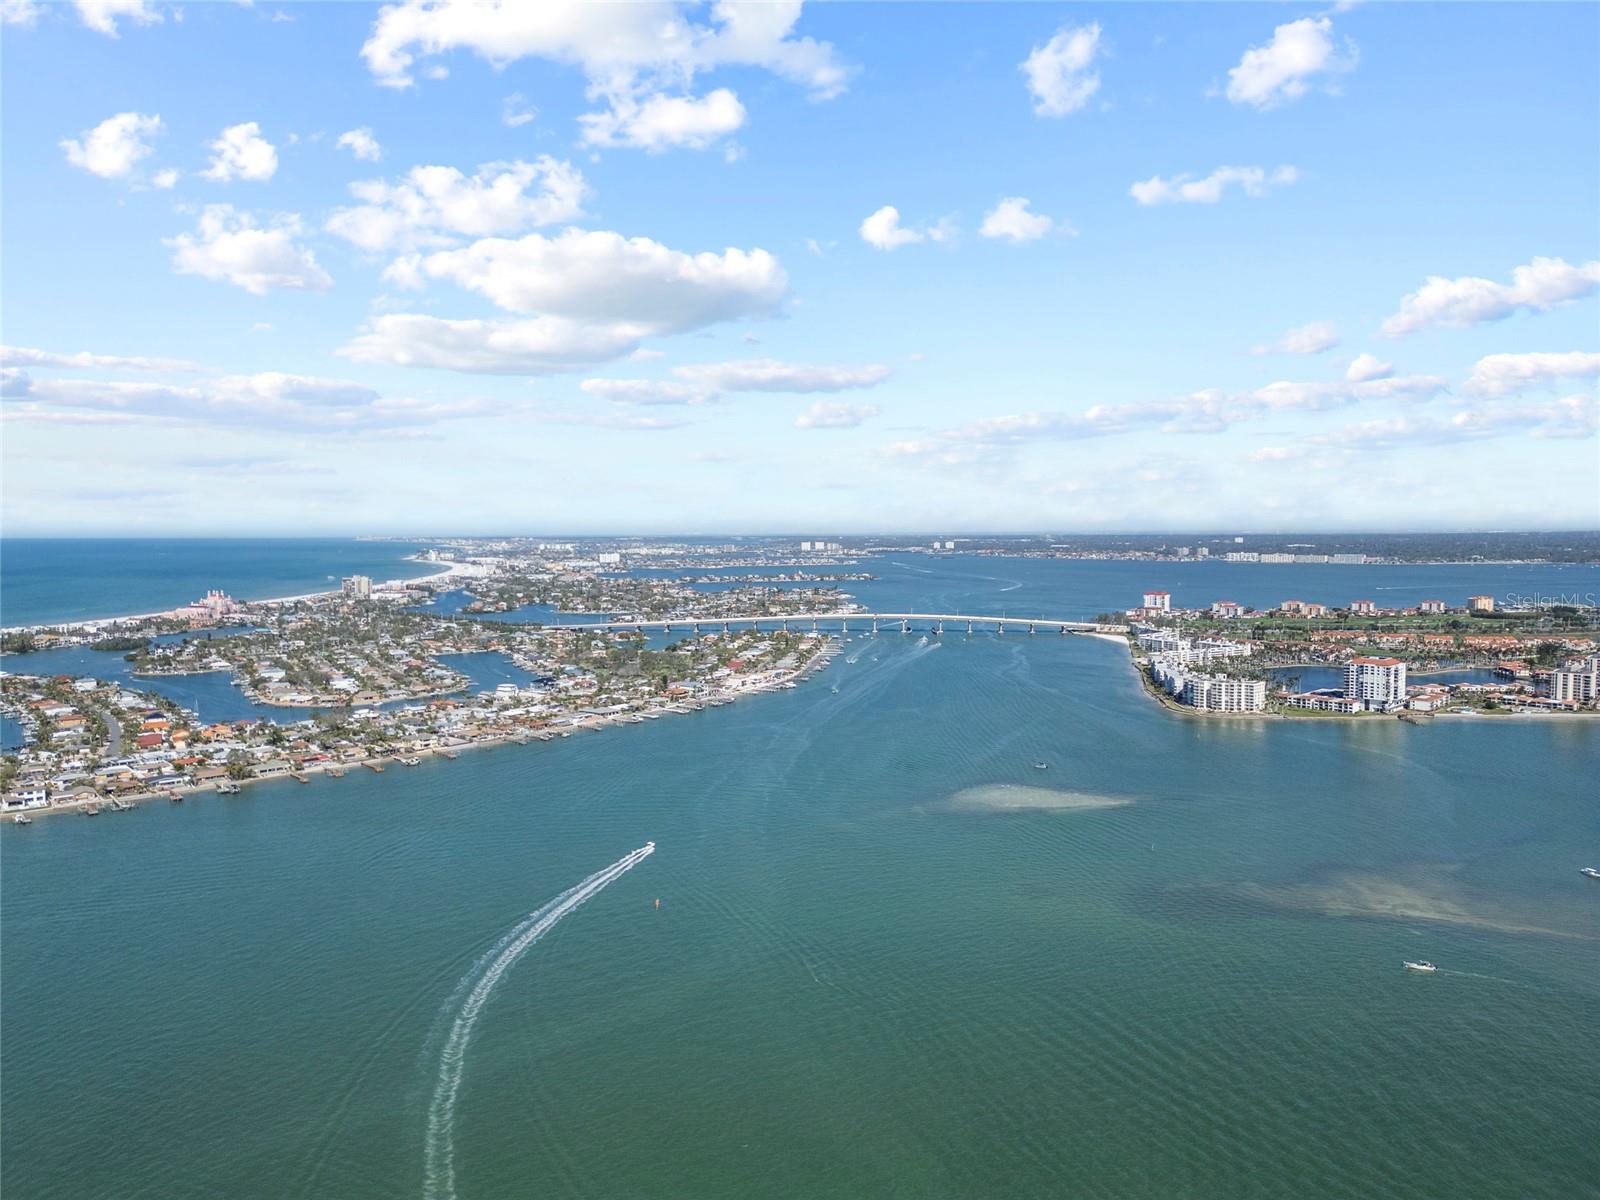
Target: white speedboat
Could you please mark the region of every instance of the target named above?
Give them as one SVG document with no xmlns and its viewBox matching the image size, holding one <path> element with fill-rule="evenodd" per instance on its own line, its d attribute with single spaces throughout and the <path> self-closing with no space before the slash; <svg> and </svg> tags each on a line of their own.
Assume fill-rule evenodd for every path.
<svg viewBox="0 0 1600 1200">
<path fill-rule="evenodd" d="M 1426 960 L 1418 961 L 1405 960 L 1404 965 L 1406 969 L 1417 972 L 1426 973 L 1434 973 L 1437 969 L 1436 965 Z"/>
<path fill-rule="evenodd" d="M 25 814 L 18 814 L 12 818 L 13 825 L 25 826 L 33 823 L 33 819 Z"/>
<path fill-rule="evenodd" d="M 1048 769 L 1048 765 L 1046 762 L 1041 761 L 1033 763 L 1036 770 L 1044 770 Z"/>
<path fill-rule="evenodd" d="M 1585 867 L 1580 869 L 1580 873 L 1590 878 L 1600 879 L 1600 869 L 1592 867 Z"/>
</svg>

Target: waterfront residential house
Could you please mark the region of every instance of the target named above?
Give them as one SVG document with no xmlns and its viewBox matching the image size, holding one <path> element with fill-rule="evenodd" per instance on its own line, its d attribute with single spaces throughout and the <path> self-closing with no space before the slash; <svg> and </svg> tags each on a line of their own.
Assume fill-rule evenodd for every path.
<svg viewBox="0 0 1600 1200">
<path fill-rule="evenodd" d="M 1230 600 L 1220 600 L 1212 603 L 1210 611 L 1213 617 L 1221 619 L 1235 619 L 1242 618 L 1245 614 L 1245 607 L 1237 602 Z"/>
</svg>

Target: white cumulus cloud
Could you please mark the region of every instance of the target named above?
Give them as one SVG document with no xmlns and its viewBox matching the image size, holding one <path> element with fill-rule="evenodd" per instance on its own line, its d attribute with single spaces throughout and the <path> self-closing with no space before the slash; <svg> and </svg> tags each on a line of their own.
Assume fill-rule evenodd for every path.
<svg viewBox="0 0 1600 1200">
<path fill-rule="evenodd" d="M 511 233 L 527 228 L 569 221 L 581 215 L 588 188 L 580 171 L 563 161 L 544 156 L 535 160 L 484 164 L 470 177 L 452 166 L 416 166 L 394 183 L 373 179 L 352 184 L 349 191 L 362 204 L 337 210 L 326 221 L 327 230 L 371 251 L 453 245 L 458 238 Z"/>
<path fill-rule="evenodd" d="M 1302 98 L 1318 77 L 1330 77 L 1354 69 L 1356 54 L 1353 44 L 1348 43 L 1343 53 L 1334 43 L 1332 21 L 1326 16 L 1304 18 L 1278 26 L 1269 44 L 1249 49 L 1236 67 L 1230 70 L 1226 93 L 1231 102 L 1267 109 Z"/>
<path fill-rule="evenodd" d="M 207 205 L 201 212 L 194 232 L 181 234 L 166 243 L 173 248 L 173 267 L 176 272 L 234 284 L 258 296 L 274 289 L 325 291 L 333 284 L 312 253 L 296 240 L 303 230 L 299 216 L 292 214 L 279 215 L 263 226 L 251 214 L 235 210 L 230 204 Z"/>
<path fill-rule="evenodd" d="M 698 99 L 690 92 L 697 74 L 725 66 L 757 67 L 806 87 L 814 98 L 828 99 L 845 91 L 850 73 L 830 44 L 794 33 L 802 9 L 797 0 L 749 5 L 721 0 L 706 7 L 655 0 L 606 5 L 574 0 L 406 0 L 382 7 L 361 53 L 377 82 L 389 87 L 411 86 L 420 60 L 466 48 L 499 67 L 530 56 L 580 68 L 588 79 L 588 94 L 606 107 L 583 118 L 587 139 L 594 144 L 636 146 L 648 149 L 707 146 L 743 121 L 743 108 L 726 89 Z"/>
<path fill-rule="evenodd" d="M 1005 197 L 985 217 L 979 231 L 984 238 L 1007 239 L 1017 244 L 1032 241 L 1048 235 L 1055 227 L 1055 223 L 1049 216 L 1029 212 L 1030 201 L 1023 197 Z"/>
<path fill-rule="evenodd" d="M 863 220 L 859 228 L 860 237 L 869 244 L 880 250 L 891 251 L 901 246 L 928 241 L 945 242 L 954 236 L 954 228 L 945 221 L 914 228 L 901 226 L 899 209 L 887 204 Z"/>
<path fill-rule="evenodd" d="M 1592 294 L 1600 285 L 1600 260 L 1574 266 L 1559 258 L 1536 257 L 1528 264 L 1514 268 L 1510 285 L 1475 277 L 1446 278 L 1431 275 L 1420 289 L 1403 297 L 1399 310 L 1382 324 L 1384 334 L 1399 336 L 1432 326 L 1465 327 L 1501 320 L 1521 310 L 1543 312 Z"/>
<path fill-rule="evenodd" d="M 1346 380 L 1353 382 L 1365 382 L 1387 378 L 1393 374 L 1394 369 L 1392 364 L 1380 360 L 1370 353 L 1362 352 L 1351 362 L 1346 372 Z"/>
<path fill-rule="evenodd" d="M 1600 352 L 1556 352 L 1504 353 L 1483 357 L 1478 360 L 1464 386 L 1466 391 L 1475 395 L 1491 398 L 1548 386 L 1567 379 L 1593 379 L 1600 375 Z"/>
<path fill-rule="evenodd" d="M 368 328 L 336 353 L 355 361 L 486 374 L 539 375 L 572 370 L 621 357 L 637 349 L 641 339 L 654 331 L 625 323 L 592 324 L 552 316 L 521 320 L 445 319 L 419 314 L 388 314 L 377 317 Z"/>
<path fill-rule="evenodd" d="M 159 115 L 149 115 L 136 112 L 123 112 L 108 118 L 76 139 L 64 139 L 60 144 L 71 164 L 103 178 L 112 179 L 127 178 L 133 175 L 139 163 L 153 151 L 148 140 L 163 132 L 163 123 Z"/>
<path fill-rule="evenodd" d="M 382 155 L 381 148 L 370 127 L 363 126 L 342 133 L 337 140 L 337 147 L 349 149 L 357 160 L 372 162 L 380 161 Z"/>
<path fill-rule="evenodd" d="M 162 16 L 148 0 L 72 0 L 83 24 L 90 29 L 111 37 L 119 37 L 118 19 L 124 19 L 134 24 L 149 24 L 161 22 Z"/>
<path fill-rule="evenodd" d="M 617 97 L 609 109 L 580 117 L 585 145 L 609 147 L 627 146 L 657 153 L 673 148 L 705 149 L 723 137 L 738 130 L 745 122 L 746 110 L 733 91 L 721 87 L 702 97 L 656 94 L 640 99 Z"/>
<path fill-rule="evenodd" d="M 680 332 L 739 317 L 771 314 L 786 295 L 787 277 L 776 257 L 761 249 L 688 254 L 643 237 L 626 238 L 616 232 L 569 229 L 554 238 L 532 233 L 519 239 L 487 238 L 460 249 L 433 253 L 420 259 L 419 270 L 429 279 L 446 280 L 483 295 L 505 310 L 528 313 L 550 313 L 580 320 L 633 322 L 664 332 Z"/>
<path fill-rule="evenodd" d="M 1247 196 L 1262 197 L 1270 188 L 1291 185 L 1299 180 L 1299 172 L 1294 166 L 1282 166 L 1271 172 L 1259 167 L 1220 166 L 1203 178 L 1196 179 L 1186 173 L 1167 179 L 1158 176 L 1132 185 L 1129 190 L 1132 197 L 1141 205 L 1148 206 L 1170 203 L 1200 203 L 1213 204 L 1219 202 L 1229 187 L 1237 185 Z"/>
<path fill-rule="evenodd" d="M 1061 117 L 1081 109 L 1100 88 L 1100 77 L 1092 68 L 1100 49 L 1101 27 L 1096 23 L 1080 27 L 1064 27 L 1042 46 L 1035 47 L 1020 66 L 1034 100 L 1034 112 L 1040 116 Z"/>
<path fill-rule="evenodd" d="M 278 162 L 276 148 L 261 136 L 259 123 L 246 122 L 225 128 L 211 147 L 212 155 L 208 168 L 202 173 L 205 178 L 217 182 L 226 182 L 236 179 L 259 182 L 268 180 L 276 173 Z"/>
</svg>

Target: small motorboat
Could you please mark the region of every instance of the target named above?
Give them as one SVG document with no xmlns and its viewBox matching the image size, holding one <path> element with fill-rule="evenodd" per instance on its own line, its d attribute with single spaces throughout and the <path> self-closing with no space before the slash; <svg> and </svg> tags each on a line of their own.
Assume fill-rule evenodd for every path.
<svg viewBox="0 0 1600 1200">
<path fill-rule="evenodd" d="M 13 825 L 24 826 L 33 824 L 33 819 L 25 814 L 17 814 L 12 820 Z"/>
<path fill-rule="evenodd" d="M 1404 965 L 1407 970 L 1423 973 L 1432 973 L 1437 971 L 1436 965 L 1426 960 L 1419 961 L 1405 960 Z"/>
<path fill-rule="evenodd" d="M 1033 763 L 1035 769 L 1040 770 L 1044 770 L 1048 769 L 1048 763 L 1041 761 Z"/>
<path fill-rule="evenodd" d="M 1580 873 L 1587 877 L 1595 879 L 1600 879 L 1600 869 L 1593 867 L 1585 867 L 1580 869 Z"/>
</svg>

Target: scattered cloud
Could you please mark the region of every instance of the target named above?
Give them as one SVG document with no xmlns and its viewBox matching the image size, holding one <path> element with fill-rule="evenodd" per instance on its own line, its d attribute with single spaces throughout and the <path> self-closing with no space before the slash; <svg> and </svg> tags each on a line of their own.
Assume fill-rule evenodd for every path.
<svg viewBox="0 0 1600 1200">
<path fill-rule="evenodd" d="M 1370 353 L 1362 352 L 1350 364 L 1346 373 L 1346 380 L 1353 382 L 1366 382 L 1386 378 L 1392 375 L 1394 370 L 1392 364 L 1380 360 Z"/>
<path fill-rule="evenodd" d="M 1005 197 L 986 215 L 979 231 L 981 236 L 993 239 L 1005 239 L 1015 243 L 1029 242 L 1047 236 L 1057 225 L 1049 216 L 1029 212 L 1030 201 L 1023 197 Z"/>
<path fill-rule="evenodd" d="M 0 25 L 24 28 L 31 28 L 36 24 L 43 7 L 40 0 L 0 0 Z"/>
<path fill-rule="evenodd" d="M 208 168 L 202 173 L 204 178 L 216 182 L 228 182 L 236 179 L 259 182 L 269 180 L 276 173 L 278 162 L 276 148 L 261 136 L 259 123 L 245 122 L 224 129 L 216 141 L 211 144 L 212 155 Z"/>
<path fill-rule="evenodd" d="M 1600 402 L 1591 394 L 1577 394 L 1535 405 L 1458 412 L 1448 417 L 1400 416 L 1349 425 L 1305 439 L 1307 446 L 1325 449 L 1367 452 L 1421 445 L 1441 445 L 1511 436 L 1527 436 L 1546 441 L 1591 438 L 1600 428 Z"/>
<path fill-rule="evenodd" d="M 1287 413 L 1330 410 L 1368 401 L 1422 401 L 1438 396 L 1446 389 L 1446 380 L 1433 376 L 1413 376 L 1358 382 L 1277 382 L 1244 393 L 1207 389 L 1168 399 L 1119 405 L 1097 405 L 1078 412 L 1038 411 L 982 418 L 919 441 L 900 443 L 890 451 L 891 457 L 918 458 L 940 465 L 968 468 L 997 466 L 1018 446 L 1043 441 L 1080 441 L 1151 429 L 1168 434 L 1216 434 L 1249 420 Z"/>
<path fill-rule="evenodd" d="M 148 0 L 72 0 L 82 22 L 87 28 L 114 38 L 121 36 L 117 20 L 124 19 L 133 24 L 147 25 L 160 22 L 163 18 Z"/>
<path fill-rule="evenodd" d="M 1302 18 L 1276 27 L 1270 43 L 1246 51 L 1238 65 L 1230 70 L 1226 93 L 1230 101 L 1266 110 L 1302 98 L 1319 78 L 1331 87 L 1333 78 L 1354 68 L 1357 61 L 1357 50 L 1347 38 L 1343 51 L 1334 43 L 1332 21 L 1326 15 Z"/>
<path fill-rule="evenodd" d="M 173 268 L 177 273 L 198 275 L 211 280 L 231 283 L 259 296 L 273 289 L 324 291 L 332 286 L 332 279 L 318 264 L 313 253 L 295 240 L 303 233 L 300 218 L 294 214 L 279 214 L 263 227 L 254 216 L 226 204 L 207 205 L 199 216 L 195 231 L 168 240 L 166 244 L 174 249 Z"/>
<path fill-rule="evenodd" d="M 66 139 L 60 142 L 69 163 L 102 178 L 111 179 L 127 179 L 134 176 L 139 163 L 151 154 L 153 149 L 149 140 L 163 132 L 163 122 L 159 115 L 124 112 L 108 118 L 76 139 Z"/>
<path fill-rule="evenodd" d="M 406 0 L 381 8 L 361 54 L 380 85 L 410 87 L 419 60 L 466 48 L 499 67 L 531 56 L 578 67 L 587 76 L 589 96 L 605 107 L 580 118 L 587 144 L 662 150 L 673 146 L 705 147 L 743 123 L 744 109 L 732 92 L 722 88 L 700 97 L 690 91 L 697 74 L 724 66 L 757 67 L 804 86 L 815 99 L 829 99 L 845 91 L 850 73 L 830 44 L 793 33 L 802 10 L 799 3 L 763 4 L 716 3 L 707 9 L 657 0 L 615 5 L 566 2 L 484 4 L 479 0 Z M 693 19 L 706 10 L 707 21 Z"/>
<path fill-rule="evenodd" d="M 1467 393 L 1486 398 L 1496 398 L 1509 394 L 1550 386 L 1564 380 L 1575 379 L 1593 379 L 1600 375 L 1600 352 L 1541 352 L 1490 355 L 1479 359 L 1464 386 Z"/>
<path fill-rule="evenodd" d="M 637 349 L 640 339 L 655 331 L 627 323 L 588 323 L 556 317 L 542 317 L 526 320 L 452 320 L 417 314 L 387 314 L 376 317 L 366 329 L 336 353 L 353 361 L 487 374 L 538 375 L 573 370 L 622 357 Z"/>
<path fill-rule="evenodd" d="M 1273 343 L 1255 346 L 1251 352 L 1256 355 L 1279 354 L 1319 354 L 1339 345 L 1339 339 L 1335 325 L 1332 321 L 1315 322 L 1288 330 Z"/>
<path fill-rule="evenodd" d="M 365 249 L 375 251 L 451 246 L 461 238 L 513 233 L 528 228 L 570 221 L 580 216 L 589 190 L 581 172 L 566 162 L 545 156 L 534 160 L 484 164 L 470 178 L 451 166 L 416 166 L 394 183 L 374 179 L 350 184 L 350 192 L 362 204 L 335 210 L 326 223 L 325 229 Z"/>
<path fill-rule="evenodd" d="M 1401 336 L 1427 327 L 1466 327 L 1502 320 L 1519 311 L 1544 312 L 1592 294 L 1600 287 L 1600 260 L 1575 266 L 1559 258 L 1535 257 L 1531 263 L 1514 268 L 1510 285 L 1474 277 L 1445 278 L 1431 275 L 1420 289 L 1403 297 L 1399 311 L 1383 322 L 1382 331 L 1391 336 Z"/>
<path fill-rule="evenodd" d="M 1020 66 L 1032 96 L 1036 115 L 1047 117 L 1066 116 L 1084 107 L 1100 88 L 1100 76 L 1091 68 L 1100 52 L 1101 27 L 1095 23 L 1080 27 L 1064 27 L 1042 46 L 1035 47 Z"/>
<path fill-rule="evenodd" d="M 635 405 L 703 405 L 716 399 L 716 391 L 690 383 L 634 379 L 592 378 L 583 381 L 579 387 L 587 394 L 616 403 Z"/>
<path fill-rule="evenodd" d="M 1140 205 L 1149 206 L 1170 203 L 1200 203 L 1213 204 L 1219 202 L 1229 187 L 1236 184 L 1247 196 L 1258 197 L 1265 196 L 1270 188 L 1291 185 L 1299 180 L 1300 174 L 1294 166 L 1282 166 L 1271 172 L 1259 167 L 1220 166 L 1204 178 L 1196 179 L 1186 174 L 1167 179 L 1157 176 L 1133 184 L 1128 192 Z"/>
<path fill-rule="evenodd" d="M 795 364 L 769 359 L 754 359 L 717 363 L 685 365 L 672 369 L 675 376 L 718 391 L 752 391 L 798 393 L 834 392 L 873 387 L 887 380 L 892 373 L 888 367 L 879 365 L 848 367 Z"/>
<path fill-rule="evenodd" d="M 530 123 L 537 119 L 538 109 L 528 104 L 521 93 L 514 93 L 503 98 L 501 106 L 501 122 L 508 127 L 517 128 Z"/>
<path fill-rule="evenodd" d="M 382 150 L 370 127 L 364 126 L 341 133 L 335 144 L 340 148 L 348 148 L 357 160 L 377 163 L 382 157 Z"/>
<path fill-rule="evenodd" d="M 640 99 L 624 96 L 616 98 L 608 110 L 580 116 L 583 145 L 607 147 L 634 147 L 656 154 L 672 148 L 704 149 L 743 126 L 747 112 L 733 91 L 722 87 L 702 97 L 653 95 Z"/>
<path fill-rule="evenodd" d="M 20 405 L 6 404 L 8 419 L 48 418 L 62 413 L 83 421 L 143 420 L 333 432 L 425 425 L 465 417 L 496 415 L 504 408 L 481 400 L 431 401 L 388 397 L 358 383 L 273 372 L 242 376 L 226 376 L 201 384 L 183 386 L 76 379 L 32 381 Z"/>
<path fill-rule="evenodd" d="M 198 365 L 184 360 L 149 357 L 104 355 L 87 352 L 60 353 L 25 347 L 0 346 L 0 363 L 10 366 L 43 368 L 112 369 L 171 372 L 176 371 L 196 371 L 201 369 Z"/>
<path fill-rule="evenodd" d="M 859 228 L 860 237 L 869 244 L 880 250 L 891 251 L 901 246 L 927 241 L 942 242 L 950 240 L 954 235 L 954 228 L 946 220 L 914 229 L 900 226 L 900 214 L 897 208 L 886 205 L 863 220 Z"/>
<path fill-rule="evenodd" d="M 415 267 L 426 279 L 445 280 L 483 295 L 502 308 L 513 312 L 553 314 L 579 321 L 626 324 L 636 329 L 636 335 L 679 333 L 738 318 L 771 314 L 787 294 L 787 276 L 776 258 L 762 249 L 687 254 L 644 237 L 626 238 L 616 232 L 569 229 L 554 238 L 531 233 L 519 239 L 485 238 L 461 249 L 422 255 Z"/>
<path fill-rule="evenodd" d="M 879 410 L 873 406 L 831 401 L 818 401 L 797 417 L 794 423 L 796 428 L 809 429 L 837 429 L 857 427 L 867 420 L 878 415 Z"/>
</svg>

